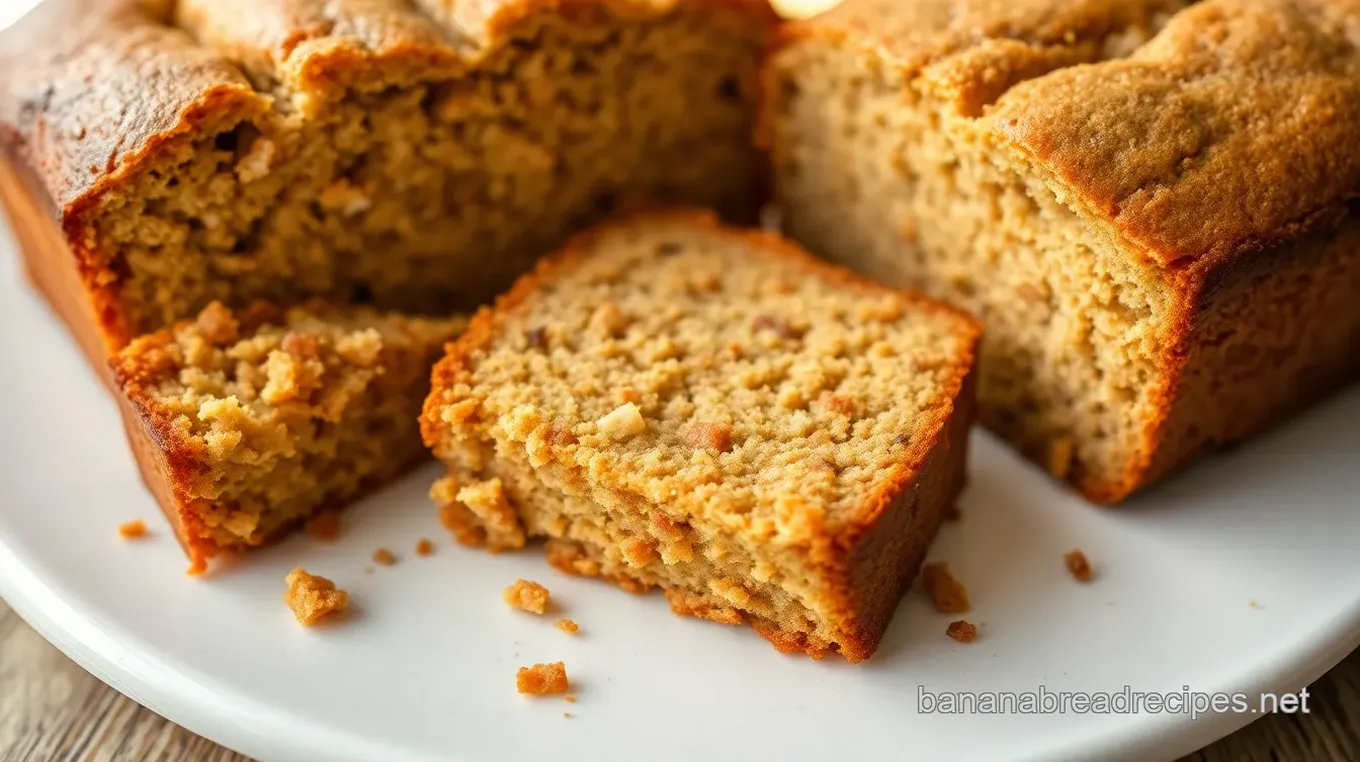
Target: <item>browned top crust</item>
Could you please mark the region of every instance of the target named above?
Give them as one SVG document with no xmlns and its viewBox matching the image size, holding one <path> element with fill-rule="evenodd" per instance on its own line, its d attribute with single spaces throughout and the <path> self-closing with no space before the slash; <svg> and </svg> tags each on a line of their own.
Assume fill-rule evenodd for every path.
<svg viewBox="0 0 1360 762">
<path fill-rule="evenodd" d="M 1158 36 L 1129 59 L 1063 70 L 1020 86 L 1008 93 L 994 113 L 996 129 L 1024 154 L 1046 166 L 1095 215 L 1112 219 L 1117 231 L 1161 265 L 1215 264 L 1243 251 L 1262 248 L 1339 221 L 1348 199 L 1360 191 L 1360 3 L 1356 0 L 1213 0 L 1183 11 Z"/>
<path fill-rule="evenodd" d="M 1099 219 L 1105 219 L 1139 257 L 1168 268 L 1205 268 L 1336 223 L 1360 188 L 1360 3 L 1355 0 L 1211 0 L 1187 7 L 1179 0 L 851 0 L 845 5 L 785 34 L 786 40 L 813 33 L 869 46 L 909 77 L 935 90 L 947 86 L 963 114 L 983 117 L 979 125 L 1054 182 L 1073 201 Z M 1161 26 L 1165 15 L 1171 17 L 1153 40 L 1128 51 L 1120 45 L 1119 30 Z"/>
<path fill-rule="evenodd" d="M 1159 13 L 1171 13 L 1185 5 L 1187 0 L 950 0 L 848 0 L 811 22 L 820 30 L 875 48 L 912 76 L 931 64 L 994 40 L 1012 40 L 1033 47 L 1072 45 L 1132 26 Z"/>
<path fill-rule="evenodd" d="M 48 190 L 56 212 L 66 219 L 86 207 L 94 195 L 127 175 L 160 144 L 206 120 L 234 113 L 242 116 L 267 111 L 268 103 L 256 94 L 241 73 L 220 54 L 196 44 L 186 32 L 167 26 L 169 0 L 48 0 L 0 37 L 0 142 L 26 164 Z"/>
<path fill-rule="evenodd" d="M 417 75 L 423 79 L 451 77 L 506 41 L 507 24 L 533 11 L 565 12 L 606 8 L 613 12 L 664 13 L 675 3 L 642 0 L 484 0 L 454 3 L 443 0 L 335 0 L 50 0 L 0 36 L 0 144 L 28 166 L 47 190 L 69 236 L 79 244 L 74 216 L 152 157 L 160 146 L 177 135 L 272 114 L 285 117 L 299 107 L 296 96 L 325 97 L 344 87 L 382 88 L 389 78 Z M 681 3 L 718 5 L 748 10 L 754 23 L 772 24 L 777 18 L 765 0 L 674 0 Z"/>
</svg>

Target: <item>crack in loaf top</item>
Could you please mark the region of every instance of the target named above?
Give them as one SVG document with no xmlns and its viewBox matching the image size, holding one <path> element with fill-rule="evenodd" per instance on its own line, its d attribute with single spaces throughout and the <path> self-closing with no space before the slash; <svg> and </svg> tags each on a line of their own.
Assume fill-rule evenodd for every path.
<svg viewBox="0 0 1360 762">
<path fill-rule="evenodd" d="M 605 9 L 615 17 L 658 17 L 681 5 L 722 6 L 748 11 L 758 23 L 773 23 L 773 11 L 761 0 L 438 0 L 50 0 L 0 37 L 0 139 L 34 171 L 53 199 L 56 214 L 68 221 L 118 180 L 139 169 L 164 140 L 288 112 L 311 100 L 339 97 L 352 88 L 376 90 L 395 84 L 456 79 L 508 41 L 510 24 L 536 11 L 559 13 Z"/>
<path fill-rule="evenodd" d="M 1243 254 L 1337 225 L 1360 186 L 1360 0 L 1060 0 L 852 0 L 788 34 L 789 38 L 814 33 L 863 43 L 908 80 L 938 96 L 962 115 L 981 118 L 977 125 L 1061 187 L 1069 201 L 1110 224 L 1131 247 L 1160 267 L 1208 269 Z M 1131 45 L 1120 32 L 1145 26 L 1150 40 Z"/>
</svg>

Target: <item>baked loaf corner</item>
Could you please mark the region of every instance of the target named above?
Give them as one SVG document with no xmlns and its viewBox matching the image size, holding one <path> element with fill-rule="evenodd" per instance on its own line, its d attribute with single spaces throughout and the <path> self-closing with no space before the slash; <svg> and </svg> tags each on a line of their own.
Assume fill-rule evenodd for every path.
<svg viewBox="0 0 1360 762">
<path fill-rule="evenodd" d="M 128 430 L 149 488 L 157 497 L 198 572 L 216 555 L 251 547 L 273 539 L 320 510 L 338 507 L 401 473 L 422 455 L 416 419 L 429 387 L 429 368 L 466 323 L 464 318 L 427 319 L 380 313 L 367 308 L 336 308 L 316 303 L 283 311 L 263 304 L 234 312 L 214 302 L 195 319 L 137 339 L 111 359 L 115 380 L 125 397 Z"/>
<path fill-rule="evenodd" d="M 460 540 L 497 549 L 520 547 L 533 537 L 547 537 L 550 562 L 568 572 L 607 578 L 632 591 L 663 587 L 674 611 L 728 623 L 748 622 L 782 651 L 815 655 L 836 650 L 853 662 L 870 657 L 936 532 L 942 513 L 961 490 L 973 406 L 972 369 L 979 328 L 970 317 L 945 306 L 874 284 L 817 261 L 772 234 L 724 228 L 704 212 L 672 211 L 640 214 L 584 233 L 479 315 L 437 368 L 421 422 L 424 439 L 450 471 L 431 493 Z"/>
<path fill-rule="evenodd" d="M 777 19 L 765 0 L 494 0 L 453 3 L 448 0 L 180 0 L 51 0 L 0 37 L 0 146 L 55 224 L 64 246 L 25 250 L 32 271 L 64 266 L 108 350 L 193 315 L 214 300 L 236 309 L 260 300 L 287 306 L 313 298 L 421 313 L 468 307 L 487 301 L 580 226 L 639 198 L 718 206 L 733 217 L 752 215 L 763 201 L 764 165 L 749 141 L 759 56 Z"/>
<path fill-rule="evenodd" d="M 890 284 L 912 286 L 973 311 L 984 319 L 979 400 L 981 421 L 1096 502 L 1116 502 L 1209 450 L 1248 438 L 1360 374 L 1360 4 L 1352 0 L 1007 0 L 850 0 L 824 16 L 783 29 L 766 64 L 761 136 L 770 149 L 788 234 L 812 250 Z"/>
</svg>

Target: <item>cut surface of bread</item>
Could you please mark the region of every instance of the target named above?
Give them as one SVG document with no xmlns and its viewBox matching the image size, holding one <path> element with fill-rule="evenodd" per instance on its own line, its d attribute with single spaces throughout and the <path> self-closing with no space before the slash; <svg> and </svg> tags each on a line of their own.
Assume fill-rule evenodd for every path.
<svg viewBox="0 0 1360 762">
<path fill-rule="evenodd" d="M 199 571 L 216 554 L 262 544 L 321 510 L 338 507 L 401 473 L 423 455 L 417 420 L 429 386 L 429 368 L 466 323 L 464 318 L 430 319 L 380 313 L 367 308 L 331 308 L 315 303 L 283 311 L 259 305 L 234 312 L 213 302 L 194 319 L 135 340 L 111 360 L 115 378 L 132 412 L 127 423 L 149 485 Z"/>
<path fill-rule="evenodd" d="M 196 313 L 213 300 L 235 308 L 260 300 L 286 306 L 312 298 L 437 314 L 487 301 L 578 227 L 633 199 L 670 199 L 720 208 L 738 217 L 760 205 L 764 171 L 750 140 L 758 59 L 776 17 L 763 0 L 501 0 L 454 3 L 449 0 L 51 0 L 0 38 L 0 141 L 55 217 L 69 251 L 41 255 L 74 257 L 83 298 L 111 348 Z"/>
<path fill-rule="evenodd" d="M 903 590 L 908 586 L 937 530 L 942 512 L 962 487 L 972 401 L 971 372 L 979 328 L 962 313 L 914 295 L 884 288 L 817 261 L 774 235 L 721 227 L 707 214 L 675 209 L 628 217 L 581 235 L 478 317 L 437 368 L 421 425 L 426 442 L 450 470 L 431 493 L 461 541 L 497 549 L 522 547 L 532 537 L 548 537 L 550 562 L 569 572 L 605 577 L 631 590 L 663 587 L 675 611 L 729 623 L 748 622 L 782 650 L 817 655 L 835 649 L 854 662 L 872 655 Z"/>
<path fill-rule="evenodd" d="M 1360 8 L 1355 0 L 1211 0 L 1194 4 L 1177 0 L 850 0 L 821 17 L 782 29 L 765 73 L 761 139 L 770 147 L 787 233 L 813 251 L 890 284 L 916 287 L 971 310 L 985 321 L 978 399 L 982 421 L 1095 501 L 1115 502 L 1204 452 L 1254 434 L 1360 374 Z"/>
</svg>

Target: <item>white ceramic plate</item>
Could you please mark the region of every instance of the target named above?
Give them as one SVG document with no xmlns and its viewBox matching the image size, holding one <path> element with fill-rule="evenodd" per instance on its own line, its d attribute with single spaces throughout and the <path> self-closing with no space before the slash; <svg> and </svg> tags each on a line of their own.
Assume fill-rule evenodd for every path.
<svg viewBox="0 0 1360 762">
<path fill-rule="evenodd" d="M 555 575 L 535 552 L 495 556 L 452 546 L 424 495 L 436 472 L 429 467 L 345 514 L 344 538 L 332 546 L 300 538 L 257 554 L 228 573 L 197 581 L 184 575 L 186 560 L 135 472 L 114 407 L 63 331 L 19 276 L 8 237 L 0 237 L 0 593 L 28 621 L 76 661 L 145 705 L 200 734 L 262 760 L 452 760 L 478 762 L 507 759 L 678 760 L 935 760 L 1168 759 L 1200 747 L 1252 720 L 1254 714 L 1081 714 L 943 715 L 918 712 L 919 691 L 1197 691 L 1295 691 L 1331 667 L 1360 641 L 1360 460 L 1360 392 L 1350 391 L 1261 442 L 1208 462 L 1121 510 L 1094 509 L 1064 492 L 986 435 L 978 434 L 962 522 L 946 527 L 932 557 L 949 561 L 971 592 L 982 637 L 965 647 L 944 636 L 948 621 L 914 592 L 904 601 L 877 656 L 863 665 L 782 656 L 750 631 L 672 616 L 660 596 L 633 597 L 603 584 Z M 304 630 L 281 602 L 285 572 L 299 564 L 332 578 L 352 593 L 356 615 L 334 626 Z M 583 630 L 575 638 L 555 629 L 553 621 L 506 609 L 499 590 L 519 576 L 544 581 Z M 521 698 L 513 687 L 518 665 L 565 660 L 579 701 Z M 1063 552 L 1083 548 L 1098 570 L 1095 583 L 1080 586 L 1064 571 Z M 115 527 L 132 518 L 147 518 L 154 534 L 144 542 L 120 542 Z M 398 566 L 365 572 L 380 545 L 402 557 Z M 438 540 L 435 556 L 416 558 L 412 548 L 422 536 Z"/>
</svg>

